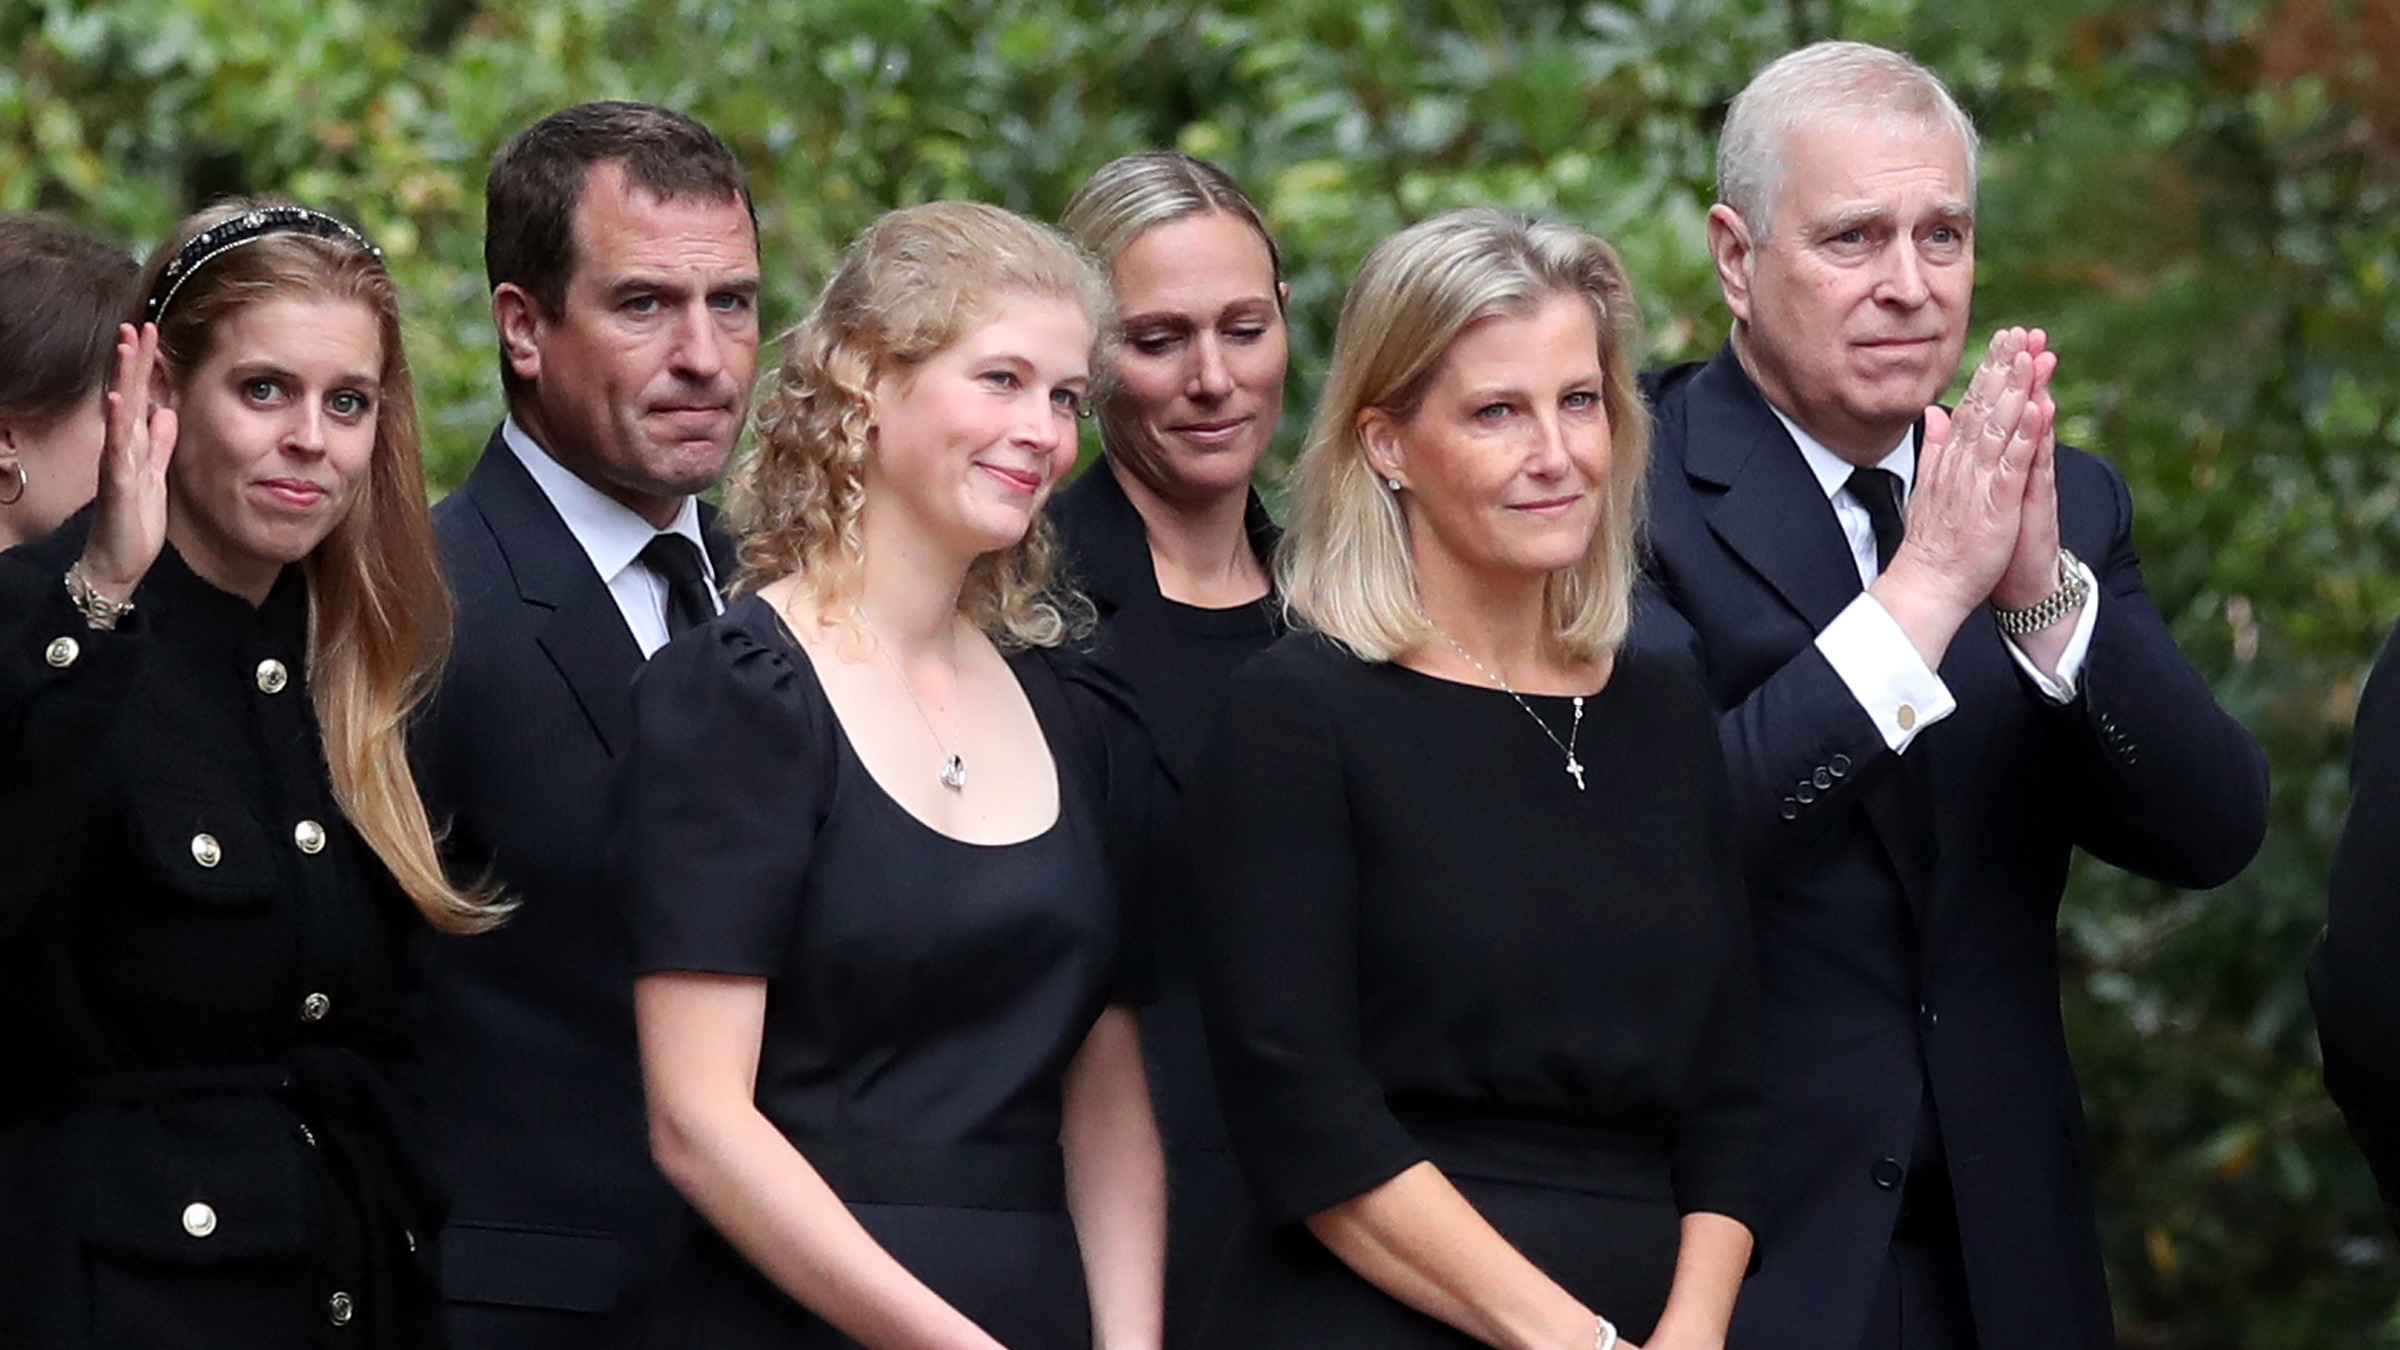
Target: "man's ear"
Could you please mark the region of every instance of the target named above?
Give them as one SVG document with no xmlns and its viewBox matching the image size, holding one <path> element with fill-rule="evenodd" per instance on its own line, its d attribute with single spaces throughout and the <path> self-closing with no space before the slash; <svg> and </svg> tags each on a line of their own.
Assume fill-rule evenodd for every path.
<svg viewBox="0 0 2400 1350">
<path fill-rule="evenodd" d="M 492 293 L 492 313 L 504 357 L 512 373 L 520 380 L 530 384 L 538 380 L 541 362 L 539 335 L 541 320 L 539 308 L 531 294 L 516 283 L 502 282 Z"/>
<path fill-rule="evenodd" d="M 1754 257 L 1754 244 L 1748 223 L 1730 206 L 1720 203 L 1711 207 L 1706 220 L 1707 242 L 1722 295 L 1735 320 L 1747 325 L 1751 320 L 1750 283 Z"/>
<path fill-rule="evenodd" d="M 1397 480 L 1405 486 L 1407 480 L 1396 419 L 1386 410 L 1370 407 L 1360 411 L 1353 425 L 1371 469 L 1379 481 Z"/>
</svg>

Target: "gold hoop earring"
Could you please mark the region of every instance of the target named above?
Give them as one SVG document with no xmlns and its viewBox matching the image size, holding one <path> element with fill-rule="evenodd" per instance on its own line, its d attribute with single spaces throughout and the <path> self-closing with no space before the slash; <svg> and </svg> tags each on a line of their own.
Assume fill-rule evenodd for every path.
<svg viewBox="0 0 2400 1350">
<path fill-rule="evenodd" d="M 0 491 L 7 495 L 0 495 L 0 506 L 14 506 L 22 500 L 29 486 L 27 474 L 20 460 L 10 459 L 0 464 Z"/>
</svg>

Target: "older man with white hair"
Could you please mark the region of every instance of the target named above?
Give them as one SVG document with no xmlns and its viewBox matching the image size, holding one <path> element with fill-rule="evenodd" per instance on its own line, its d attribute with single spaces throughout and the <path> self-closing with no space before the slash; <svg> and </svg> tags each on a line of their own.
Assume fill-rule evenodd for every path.
<svg viewBox="0 0 2400 1350">
<path fill-rule="evenodd" d="M 2142 585 L 2125 480 L 2103 461 L 2054 444 L 2050 377 L 2057 361 L 2041 329 L 1997 331 L 1955 411 L 1932 406 L 1958 371 L 1970 311 L 1976 239 L 1976 131 L 1939 79 L 1908 57 L 1860 43 L 1825 42 L 1785 55 L 1734 100 L 1722 137 L 1709 243 L 1734 330 L 1717 357 L 1645 378 L 1658 426 L 1651 478 L 1652 601 L 1637 640 L 1691 650 L 1714 691 L 1744 839 L 1764 987 L 1773 1197 L 1730 1342 L 1739 1350 L 2067 1350 L 2113 1344 L 2082 1112 L 2060 1014 L 2056 914 L 2074 848 L 2174 886 L 2214 887 L 2245 867 L 2265 831 L 2265 759 L 2177 649 Z"/>
</svg>

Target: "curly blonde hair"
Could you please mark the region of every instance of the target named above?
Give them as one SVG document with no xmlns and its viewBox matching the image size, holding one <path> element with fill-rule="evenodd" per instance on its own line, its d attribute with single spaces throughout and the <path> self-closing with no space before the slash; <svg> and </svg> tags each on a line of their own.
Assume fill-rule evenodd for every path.
<svg viewBox="0 0 2400 1350">
<path fill-rule="evenodd" d="M 808 317 L 779 338 L 780 360 L 758 405 L 754 446 L 730 477 L 727 511 L 739 535 L 736 589 L 746 591 L 795 573 L 826 613 L 837 613 L 855 594 L 863 568 L 861 521 L 873 389 L 881 379 L 912 370 L 997 315 L 1005 300 L 1028 297 L 1074 304 L 1093 322 L 1093 368 L 1104 368 L 1116 324 L 1108 284 L 1088 255 L 1057 231 L 985 203 L 939 201 L 889 212 L 871 225 L 850 248 Z M 1055 582 L 1055 534 L 1039 517 L 1019 543 L 976 559 L 961 590 L 960 611 L 1003 648 L 1057 645 L 1088 620 L 1081 599 Z"/>
</svg>

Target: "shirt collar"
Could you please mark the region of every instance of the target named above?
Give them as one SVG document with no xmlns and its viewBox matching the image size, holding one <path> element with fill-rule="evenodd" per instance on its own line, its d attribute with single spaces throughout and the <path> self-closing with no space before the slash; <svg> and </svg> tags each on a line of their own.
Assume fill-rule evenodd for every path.
<svg viewBox="0 0 2400 1350">
<path fill-rule="evenodd" d="M 502 437 L 540 487 L 589 558 L 603 583 L 612 583 L 659 531 L 635 511 L 598 490 L 554 459 L 510 416 L 503 422 Z M 715 574 L 700 531 L 696 501 L 687 495 L 665 530 L 685 536 L 698 550 L 712 582 Z"/>
<path fill-rule="evenodd" d="M 1840 457 L 1807 432 L 1781 410 L 1770 403 L 1769 408 L 1791 436 L 1827 497 L 1831 499 L 1845 488 L 1851 475 L 1859 467 Z M 1916 430 L 1912 428 L 1893 449 L 1871 466 L 1892 472 L 1901 480 L 1902 500 L 1906 500 L 1912 487 L 1916 457 L 1914 453 Z"/>
</svg>

